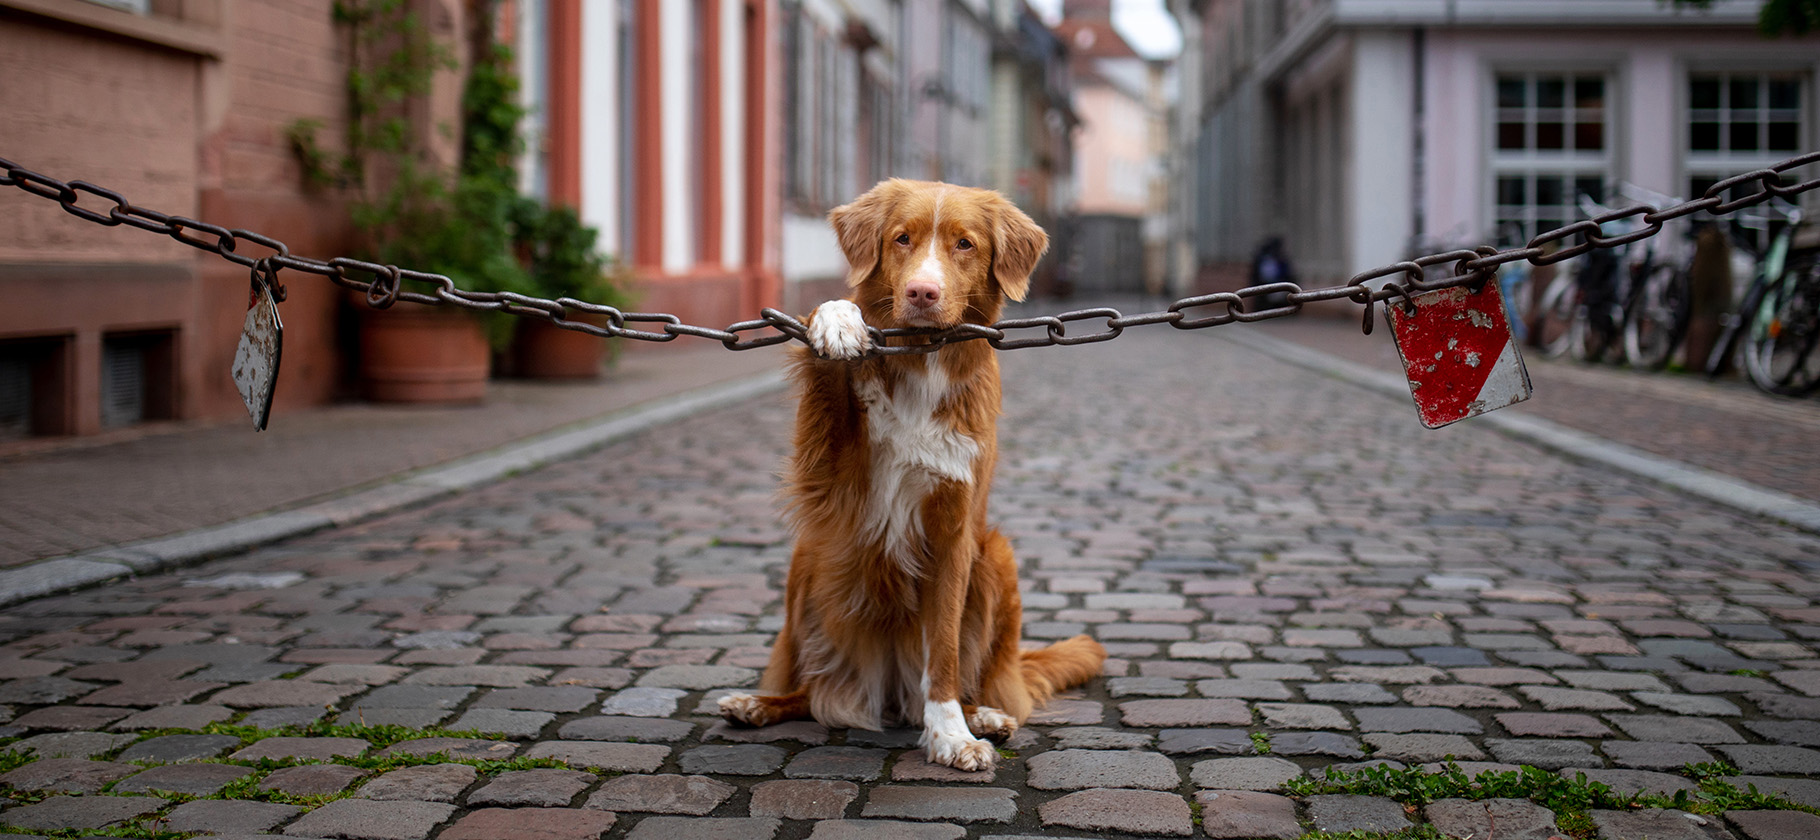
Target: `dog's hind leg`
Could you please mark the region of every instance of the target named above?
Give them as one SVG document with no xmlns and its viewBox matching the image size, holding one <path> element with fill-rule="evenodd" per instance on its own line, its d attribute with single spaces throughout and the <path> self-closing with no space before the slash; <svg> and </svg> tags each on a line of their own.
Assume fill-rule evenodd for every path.
<svg viewBox="0 0 1820 840">
<path fill-rule="evenodd" d="M 989 706 L 962 705 L 962 711 L 969 729 L 974 735 L 1000 744 L 1010 738 L 1019 727 L 1015 718 L 1003 711 Z"/>
<path fill-rule="evenodd" d="M 719 702 L 719 710 L 723 717 L 732 724 L 759 727 L 810 717 L 809 693 L 805 688 L 788 694 L 776 696 L 765 696 L 740 693 L 723 696 Z"/>
</svg>

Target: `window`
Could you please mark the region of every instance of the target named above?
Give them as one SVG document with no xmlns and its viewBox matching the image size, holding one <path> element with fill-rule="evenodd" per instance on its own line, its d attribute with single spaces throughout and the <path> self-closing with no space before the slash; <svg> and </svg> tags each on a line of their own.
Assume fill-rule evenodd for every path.
<svg viewBox="0 0 1820 840">
<path fill-rule="evenodd" d="M 814 67 L 812 62 L 813 28 L 799 3 L 787 2 L 783 5 L 782 21 L 784 78 L 785 183 L 786 195 L 797 204 L 812 204 L 814 155 L 812 138 L 815 124 Z"/>
<path fill-rule="evenodd" d="M 1801 82 L 1793 76 L 1758 75 L 1693 75 L 1689 83 L 1689 152 L 1696 155 L 1705 154 L 1724 156 L 1772 156 L 1799 151 L 1801 130 Z"/>
<path fill-rule="evenodd" d="M 1519 230 L 1524 240 L 1580 217 L 1578 198 L 1581 193 L 1602 202 L 1609 170 L 1608 85 L 1604 76 L 1596 74 L 1508 73 L 1495 77 L 1496 99 L 1493 139 L 1494 217 L 1500 229 Z"/>
<path fill-rule="evenodd" d="M 1717 181 L 1763 167 L 1800 150 L 1804 121 L 1803 78 L 1794 74 L 1758 73 L 1695 73 L 1688 79 L 1687 152 L 1688 198 L 1700 196 Z M 1729 201 L 1760 191 L 1761 184 L 1752 182 L 1733 187 L 1725 196 Z M 1759 239 L 1758 245 L 1766 244 L 1768 231 L 1746 230 L 1741 234 Z"/>
<path fill-rule="evenodd" d="M 104 335 L 102 345 L 101 395 L 101 420 L 104 427 L 118 427 L 155 419 L 174 418 L 174 334 L 169 331 Z"/>
<path fill-rule="evenodd" d="M 617 221 L 618 249 L 624 255 L 633 255 L 638 231 L 638 191 L 642 187 L 638 164 L 638 108 L 639 104 L 638 79 L 640 61 L 636 24 L 637 0 L 620 0 L 617 19 L 617 62 L 615 101 L 617 109 L 617 150 L 618 194 Z"/>
<path fill-rule="evenodd" d="M 73 336 L 64 335 L 0 341 L 0 442 L 35 435 L 67 434 L 73 431 L 69 400 L 65 399 L 69 382 L 67 367 Z"/>
<path fill-rule="evenodd" d="M 1691 194 L 1698 194 L 1718 180 L 1766 165 L 1800 150 L 1804 119 L 1802 81 L 1798 76 L 1771 74 L 1696 74 L 1689 77 L 1688 98 L 1688 167 Z"/>
<path fill-rule="evenodd" d="M 548 145 L 547 141 L 548 83 L 548 10 L 546 0 L 522 0 L 518 7 L 517 43 L 515 47 L 520 89 L 519 98 L 525 113 L 520 124 L 524 144 L 519 169 L 519 192 L 542 201 L 548 198 Z"/>
<path fill-rule="evenodd" d="M 842 31 L 819 23 L 798 3 L 783 4 L 785 172 L 786 199 L 796 213 L 818 214 L 852 197 L 860 178 L 870 175 L 891 151 L 890 90 L 863 67 L 864 47 L 854 47 Z"/>
</svg>

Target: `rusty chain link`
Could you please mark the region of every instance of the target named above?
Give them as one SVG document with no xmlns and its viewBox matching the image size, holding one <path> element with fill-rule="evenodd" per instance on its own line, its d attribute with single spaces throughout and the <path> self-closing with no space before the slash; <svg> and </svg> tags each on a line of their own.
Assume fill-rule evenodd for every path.
<svg viewBox="0 0 1820 840">
<path fill-rule="evenodd" d="M 869 327 L 873 356 L 928 353 L 950 343 L 980 339 L 999 349 L 1096 343 L 1116 338 L 1128 327 L 1162 323 L 1184 330 L 1292 316 L 1308 303 L 1343 299 L 1364 305 L 1363 331 L 1371 332 L 1376 304 L 1432 290 L 1484 283 L 1504 264 L 1524 260 L 1539 266 L 1565 261 L 1598 248 L 1615 247 L 1657 235 L 1666 221 L 1704 211 L 1718 217 L 1778 197 L 1789 198 L 1820 188 L 1820 177 L 1784 185 L 1782 174 L 1820 161 L 1820 152 L 1811 152 L 1714 183 L 1701 197 L 1662 210 L 1642 203 L 1538 234 L 1523 247 L 1501 250 L 1488 246 L 1437 253 L 1360 272 L 1341 285 L 1309 289 L 1288 281 L 1178 299 L 1165 310 L 1127 316 L 1112 308 L 1085 309 L 1048 316 L 1002 320 L 992 325 L 963 324 L 947 329 Z M 787 313 L 765 307 L 760 317 L 718 329 L 684 324 L 673 314 L 632 312 L 566 297 L 551 300 L 512 293 L 460 290 L 449 277 L 344 257 L 323 260 L 292 255 L 283 241 L 249 230 L 232 229 L 135 206 L 120 193 L 85 181 L 61 182 L 0 157 L 0 183 L 55 202 L 72 215 L 105 226 L 125 225 L 160 234 L 246 267 L 286 268 L 325 277 L 340 286 L 364 292 L 369 306 L 381 310 L 400 300 L 429 305 L 443 304 L 541 319 L 563 328 L 603 337 L 665 343 L 684 335 L 717 340 L 733 351 L 796 341 L 808 344 L 806 325 Z M 1610 238 L 1602 236 L 1600 224 L 1641 215 L 1641 228 Z M 83 192 L 114 203 L 105 212 L 79 204 Z M 1762 189 L 1727 202 L 1724 192 L 1755 181 Z M 1287 303 L 1253 311 L 1252 300 L 1282 294 Z M 1426 279 L 1427 267 L 1454 263 L 1451 277 Z M 1098 321 L 1096 331 L 1068 333 L 1068 323 Z M 605 316 L 605 326 L 573 318 L 578 313 Z M 244 242 L 271 252 L 257 256 L 239 251 Z M 1043 328 L 1041 336 L 1015 338 L 1008 333 Z M 404 289 L 405 280 L 430 286 L 428 293 Z M 927 343 L 892 344 L 890 339 L 919 336 Z M 1576 236 L 1581 241 L 1550 251 L 1544 247 Z M 742 333 L 771 329 L 776 333 L 741 340 Z M 1210 306 L 1213 311 L 1191 317 L 1188 311 Z M 1401 274 L 1373 289 L 1368 282 Z M 629 324 L 658 324 L 657 330 L 637 329 Z M 273 286 L 276 299 L 284 300 L 282 287 Z"/>
</svg>

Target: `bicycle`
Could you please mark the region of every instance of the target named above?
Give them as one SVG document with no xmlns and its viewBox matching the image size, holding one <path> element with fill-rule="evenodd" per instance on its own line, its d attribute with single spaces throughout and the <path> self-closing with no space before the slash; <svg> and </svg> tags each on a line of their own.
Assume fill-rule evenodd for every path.
<svg viewBox="0 0 1820 840">
<path fill-rule="evenodd" d="M 1756 266 L 1737 309 L 1725 317 L 1719 339 L 1704 365 L 1709 378 L 1723 374 L 1734 354 L 1743 356 L 1743 369 L 1754 385 L 1768 393 L 1786 396 L 1799 396 L 1820 387 L 1820 370 L 1815 370 L 1814 337 L 1820 330 L 1811 311 L 1820 301 L 1813 276 L 1817 271 L 1811 251 L 1791 263 L 1790 254 L 1803 217 L 1800 207 L 1775 198 L 1767 206 L 1782 216 L 1785 222 L 1772 235 L 1769 244 L 1756 253 Z M 1746 217 L 1735 220 L 1736 225 L 1766 229 L 1775 226 L 1766 215 L 1759 226 Z M 1750 243 L 1740 238 L 1739 244 L 1749 249 Z"/>
<path fill-rule="evenodd" d="M 1798 397 L 1820 390 L 1820 355 L 1815 352 L 1820 340 L 1820 265 L 1811 251 L 1790 258 L 1779 279 L 1769 286 L 1751 321 L 1750 342 L 1745 348 L 1746 372 L 1757 387 L 1771 394 Z M 1790 250 L 1794 250 L 1799 234 L 1789 236 Z"/>
<path fill-rule="evenodd" d="M 1624 310 L 1622 329 L 1622 349 L 1625 360 L 1633 369 L 1658 370 L 1665 368 L 1685 337 L 1691 320 L 1691 276 L 1695 249 L 1686 247 L 1684 259 L 1673 253 L 1659 261 L 1653 244 L 1644 249 L 1641 260 L 1632 266 L 1632 279 Z M 1681 199 L 1663 195 L 1627 184 L 1619 189 L 1629 197 L 1661 208 L 1681 203 Z M 1664 241 L 1673 244 L 1693 239 L 1695 231 L 1685 228 L 1679 238 L 1665 234 Z"/>
<path fill-rule="evenodd" d="M 1555 307 L 1572 306 L 1564 341 L 1565 353 L 1577 361 L 1597 363 L 1613 348 L 1621 346 L 1623 325 L 1631 298 L 1631 278 L 1625 267 L 1632 244 L 1618 247 L 1595 249 L 1574 261 L 1572 294 L 1556 299 Z M 1635 217 L 1631 217 L 1601 224 L 1601 236 L 1620 237 L 1636 227 Z M 1578 196 L 1579 209 L 1588 218 L 1595 218 L 1611 211 L 1582 191 Z M 1560 349 L 1551 348 L 1551 355 L 1560 355 Z"/>
</svg>

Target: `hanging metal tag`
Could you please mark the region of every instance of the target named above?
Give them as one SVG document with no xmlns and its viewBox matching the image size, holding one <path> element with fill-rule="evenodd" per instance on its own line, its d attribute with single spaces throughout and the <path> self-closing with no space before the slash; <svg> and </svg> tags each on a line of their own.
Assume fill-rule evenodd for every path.
<svg viewBox="0 0 1820 840">
<path fill-rule="evenodd" d="M 1526 400 L 1533 389 L 1513 335 L 1496 279 L 1473 291 L 1469 286 L 1440 289 L 1386 302 L 1386 312 L 1422 424 L 1432 429 Z"/>
<path fill-rule="evenodd" d="M 274 289 L 276 285 L 276 269 L 262 263 L 253 268 L 249 305 L 231 369 L 233 380 L 253 420 L 256 432 L 266 429 L 281 358 L 283 327 L 277 311 Z"/>
</svg>

